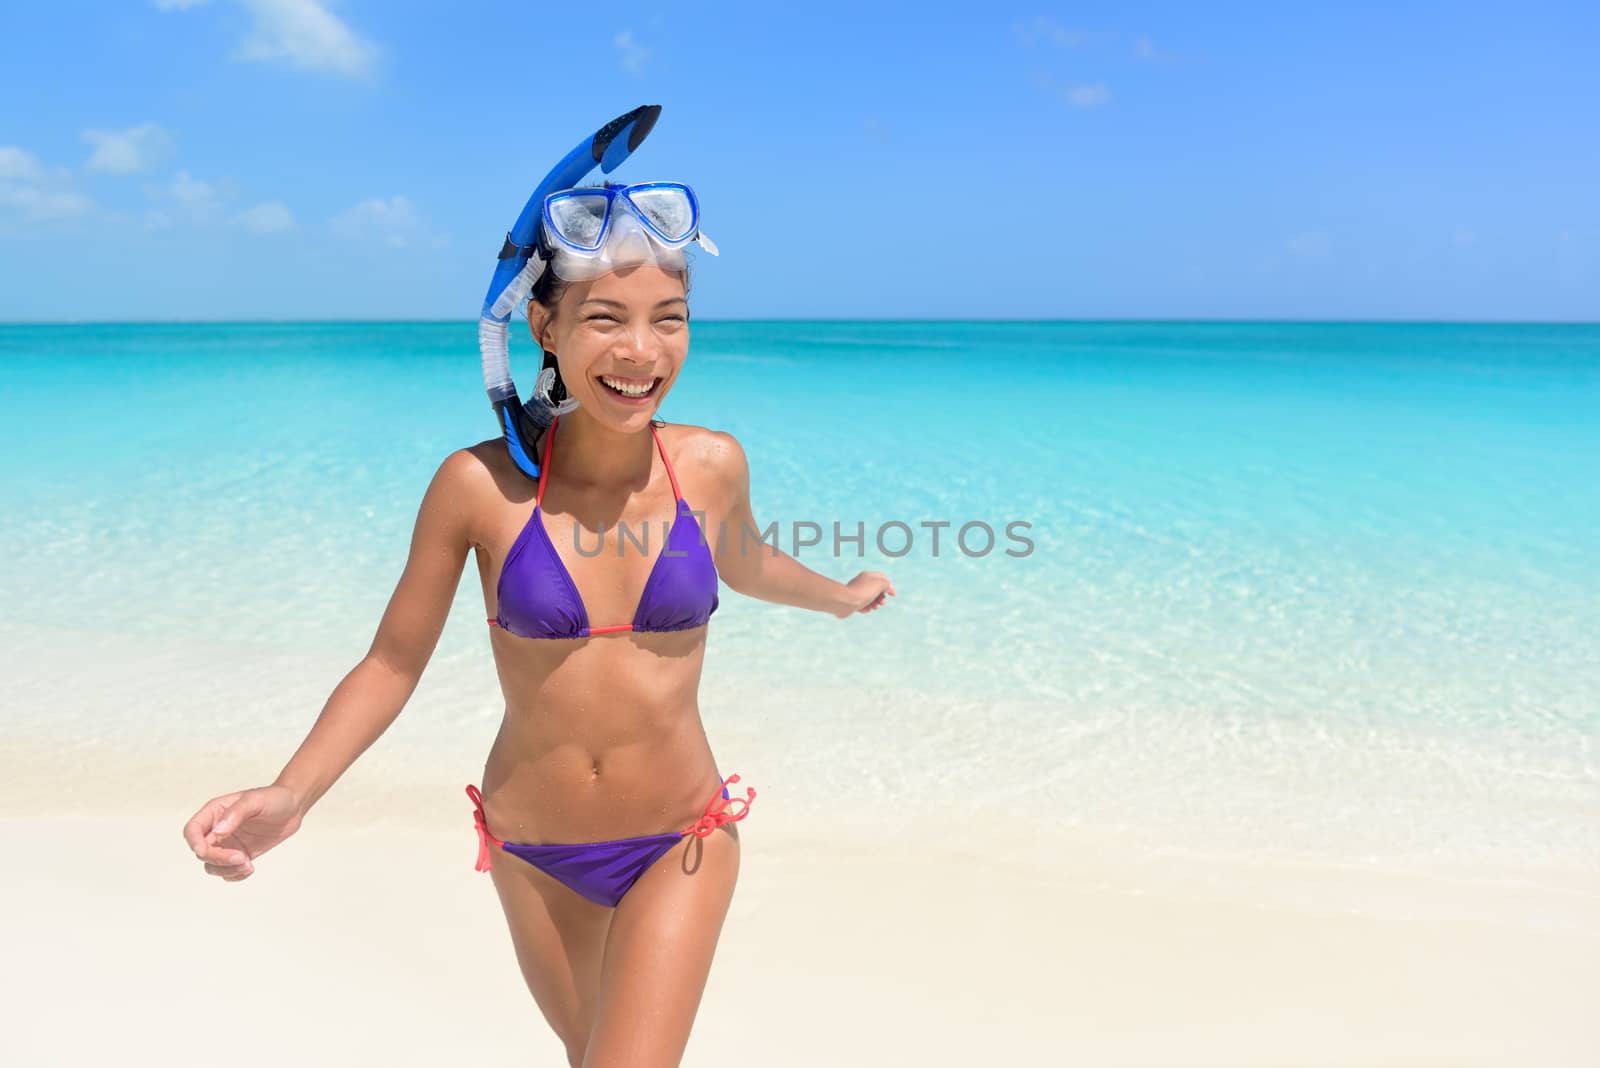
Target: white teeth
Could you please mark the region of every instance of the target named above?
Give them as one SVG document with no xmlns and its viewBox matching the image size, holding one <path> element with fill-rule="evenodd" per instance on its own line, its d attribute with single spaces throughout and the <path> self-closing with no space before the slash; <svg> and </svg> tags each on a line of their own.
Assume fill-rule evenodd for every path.
<svg viewBox="0 0 1600 1068">
<path fill-rule="evenodd" d="M 601 381 L 610 388 L 618 392 L 631 397 L 641 397 L 647 395 L 653 389 L 654 381 L 641 385 L 629 383 L 607 377 L 601 375 Z"/>
</svg>

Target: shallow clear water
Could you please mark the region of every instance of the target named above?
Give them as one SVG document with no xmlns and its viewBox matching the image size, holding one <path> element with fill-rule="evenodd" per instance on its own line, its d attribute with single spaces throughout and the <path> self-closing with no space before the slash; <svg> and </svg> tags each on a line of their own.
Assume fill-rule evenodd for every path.
<svg viewBox="0 0 1600 1068">
<path fill-rule="evenodd" d="M 733 432 L 750 456 L 755 514 L 793 552 L 792 523 L 816 523 L 824 541 L 796 555 L 840 580 L 866 568 L 889 572 L 900 592 L 885 611 L 845 621 L 743 599 L 726 589 L 712 627 L 702 707 L 725 765 L 766 767 L 767 782 L 885 818 L 925 803 L 986 809 L 1048 824 L 1120 828 L 1153 841 L 1352 856 L 1507 857 L 1600 864 L 1600 326 L 1387 324 L 697 322 L 688 366 L 661 414 Z M 352 664 L 364 653 L 403 564 L 420 495 L 441 459 L 496 429 L 482 390 L 473 323 L 0 326 L 0 626 L 30 637 L 4 716 L 18 735 L 137 743 L 228 723 L 234 731 L 302 735 L 316 708 L 275 706 L 265 677 L 215 711 L 218 682 L 183 684 L 129 717 L 70 714 L 42 699 L 63 668 L 90 678 L 124 640 Z M 470 562 L 431 671 L 453 687 L 405 722 L 407 745 L 458 746 L 464 725 L 487 745 L 498 700 L 475 569 Z M 999 538 L 987 556 L 962 552 L 956 531 L 980 521 Z M 1011 522 L 1025 523 L 1031 552 L 1007 556 Z M 833 523 L 865 538 L 832 552 Z M 512 357 L 527 379 L 533 353 L 525 344 Z"/>
</svg>

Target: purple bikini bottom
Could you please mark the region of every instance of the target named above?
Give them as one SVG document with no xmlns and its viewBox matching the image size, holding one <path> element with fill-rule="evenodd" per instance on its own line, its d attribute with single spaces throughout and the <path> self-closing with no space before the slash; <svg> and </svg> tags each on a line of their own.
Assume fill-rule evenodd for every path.
<svg viewBox="0 0 1600 1068">
<path fill-rule="evenodd" d="M 481 793 L 474 784 L 465 788 L 474 805 L 474 818 L 481 845 L 475 871 L 490 871 L 490 842 L 542 870 L 584 897 L 606 907 L 615 907 L 642 874 L 687 834 L 707 838 L 718 826 L 744 819 L 757 792 L 747 786 L 747 798 L 737 800 L 743 807 L 731 816 L 726 810 L 731 800 L 727 785 L 740 781 L 740 776 L 734 773 L 721 783 L 720 796 L 714 796 L 701 818 L 679 832 L 578 844 L 526 844 L 506 842 L 493 836 L 487 828 Z"/>
</svg>

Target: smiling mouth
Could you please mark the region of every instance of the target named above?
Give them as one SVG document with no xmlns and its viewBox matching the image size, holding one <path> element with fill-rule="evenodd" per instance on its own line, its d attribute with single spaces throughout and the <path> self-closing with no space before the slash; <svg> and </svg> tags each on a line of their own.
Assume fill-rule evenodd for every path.
<svg viewBox="0 0 1600 1068">
<path fill-rule="evenodd" d="M 597 379 L 607 391 L 618 398 L 630 400 L 642 400 L 653 396 L 663 379 L 658 377 L 648 379 L 600 375 Z"/>
</svg>

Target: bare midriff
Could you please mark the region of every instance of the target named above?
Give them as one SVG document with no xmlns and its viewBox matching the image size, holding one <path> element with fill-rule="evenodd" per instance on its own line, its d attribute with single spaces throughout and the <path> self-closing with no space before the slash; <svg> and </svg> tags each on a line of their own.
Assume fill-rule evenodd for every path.
<svg viewBox="0 0 1600 1068">
<path fill-rule="evenodd" d="M 679 831 L 701 815 L 722 781 L 702 725 L 697 700 L 708 627 L 681 631 L 607 634 L 583 639 L 529 640 L 490 626 L 493 655 L 506 703 L 502 723 L 486 762 L 481 782 L 486 819 L 497 838 L 529 844 L 590 842 Z"/>
</svg>

